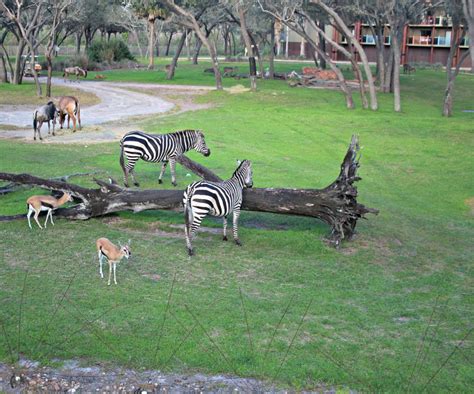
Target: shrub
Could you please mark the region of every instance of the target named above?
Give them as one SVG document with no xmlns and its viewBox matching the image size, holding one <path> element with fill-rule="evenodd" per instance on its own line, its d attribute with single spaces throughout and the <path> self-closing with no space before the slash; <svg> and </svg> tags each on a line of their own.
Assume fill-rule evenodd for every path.
<svg viewBox="0 0 474 394">
<path fill-rule="evenodd" d="M 128 47 L 122 40 L 118 39 L 113 39 L 109 41 L 97 41 L 92 44 L 88 50 L 88 55 L 89 59 L 93 62 L 106 62 L 110 63 L 115 62 L 119 62 L 124 59 L 134 60 L 134 58 L 130 51 Z"/>
</svg>

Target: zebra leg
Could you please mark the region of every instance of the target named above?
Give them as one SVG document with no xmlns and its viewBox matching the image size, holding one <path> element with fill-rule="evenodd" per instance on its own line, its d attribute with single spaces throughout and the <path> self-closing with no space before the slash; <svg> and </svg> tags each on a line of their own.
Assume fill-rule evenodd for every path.
<svg viewBox="0 0 474 394">
<path fill-rule="evenodd" d="M 37 132 L 40 140 L 42 140 L 42 137 L 40 131 L 41 128 L 43 123 L 44 122 L 40 121 L 37 128 Z"/>
<path fill-rule="evenodd" d="M 48 119 L 48 135 L 50 135 L 50 122 Z"/>
<path fill-rule="evenodd" d="M 167 161 L 163 161 L 162 164 L 162 168 L 159 176 L 158 183 L 161 184 L 163 183 L 162 178 L 165 172 L 166 167 L 168 163 Z"/>
<path fill-rule="evenodd" d="M 223 241 L 228 241 L 227 234 L 226 236 L 227 226 L 227 216 L 224 216 L 223 219 Z"/>
<path fill-rule="evenodd" d="M 233 213 L 233 235 L 235 243 L 239 246 L 242 246 L 242 244 L 238 237 L 238 221 L 240 214 L 240 209 L 235 209 Z"/>
<path fill-rule="evenodd" d="M 198 215 L 194 212 L 193 221 L 189 226 L 189 232 L 186 225 L 185 229 L 186 227 L 186 244 L 188 249 L 188 253 L 190 257 L 191 256 L 194 255 L 194 251 L 192 247 L 192 240 L 195 238 L 197 230 L 199 227 L 205 215 Z"/>
<path fill-rule="evenodd" d="M 135 171 L 133 167 L 130 171 L 130 172 L 134 185 L 138 187 L 140 186 L 139 182 L 136 180 L 135 175 Z"/>
<path fill-rule="evenodd" d="M 172 177 L 172 185 L 176 187 L 177 186 L 176 179 L 175 171 L 176 163 L 175 159 L 171 159 L 169 160 L 170 164 L 170 169 Z"/>
</svg>

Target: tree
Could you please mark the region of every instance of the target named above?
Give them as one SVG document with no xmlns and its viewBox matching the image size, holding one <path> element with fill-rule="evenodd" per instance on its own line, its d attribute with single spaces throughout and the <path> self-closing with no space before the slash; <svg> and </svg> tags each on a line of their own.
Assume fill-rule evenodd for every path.
<svg viewBox="0 0 474 394">
<path fill-rule="evenodd" d="M 45 54 L 47 61 L 47 73 L 46 96 L 51 98 L 51 90 L 52 68 L 52 58 L 54 49 L 58 43 L 58 36 L 62 26 L 61 26 L 67 16 L 66 9 L 72 4 L 73 0 L 53 0 L 47 10 L 51 13 L 51 18 L 49 26 L 48 41 Z"/>
<path fill-rule="evenodd" d="M 446 65 L 446 71 L 447 83 L 444 96 L 442 115 L 448 117 L 452 116 L 452 111 L 454 87 L 455 80 L 460 70 L 461 65 L 468 56 L 468 54 L 473 52 L 472 47 L 462 55 L 462 56 L 458 61 L 456 66 L 453 71 L 453 61 L 454 57 L 457 52 L 461 42 L 461 24 L 466 24 L 466 19 L 469 17 L 465 15 L 466 8 L 464 2 L 466 0 L 445 0 L 446 9 L 449 13 L 452 19 L 452 39 L 449 53 Z"/>
<path fill-rule="evenodd" d="M 316 27 L 313 19 L 309 17 L 307 13 L 297 13 L 298 10 L 302 11 L 301 4 L 294 5 L 295 2 L 287 0 L 276 1 L 268 0 L 257 0 L 263 12 L 268 13 L 273 16 L 278 24 L 282 24 L 288 27 L 301 36 L 305 38 L 310 45 L 313 51 L 315 51 L 324 59 L 331 69 L 336 75 L 338 79 L 340 88 L 345 97 L 346 102 L 346 106 L 349 110 L 354 108 L 354 103 L 351 90 L 347 84 L 344 76 L 340 70 L 325 51 L 323 51 L 316 41 L 311 36 L 308 31 L 308 26 Z M 315 29 L 320 32 L 319 26 Z"/>
<path fill-rule="evenodd" d="M 161 20 L 165 19 L 167 16 L 166 10 L 163 6 L 163 2 L 159 0 L 132 0 L 132 7 L 134 11 L 139 17 L 143 18 L 147 21 L 148 35 L 148 50 L 149 60 L 148 69 L 154 69 L 154 51 L 156 35 L 155 32 L 156 20 L 160 19 Z"/>
<path fill-rule="evenodd" d="M 38 36 L 42 27 L 46 22 L 45 11 L 45 1 L 32 2 L 34 1 L 23 2 L 18 0 L 14 1 L 1 1 L 0 2 L 0 9 L 4 14 L 16 27 L 18 32 L 17 36 L 21 38 L 18 45 L 17 56 L 21 56 L 26 45 L 30 52 L 32 65 L 34 64 L 34 58 L 38 45 L 39 47 Z M 36 85 L 37 95 L 42 96 L 42 91 L 37 72 L 33 66 L 32 71 Z M 14 76 L 13 83 L 20 83 L 21 68 L 16 66 Z M 19 60 L 17 59 L 16 64 L 19 65 Z"/>
<path fill-rule="evenodd" d="M 331 7 L 321 0 L 311 0 L 312 3 L 318 6 L 328 14 L 333 23 L 342 31 L 349 41 L 356 49 L 362 62 L 369 86 L 370 96 L 370 105 L 372 110 L 377 110 L 378 106 L 376 92 L 371 70 L 369 64 L 366 54 L 358 40 L 356 39 L 347 25 L 335 9 Z M 364 80 L 360 72 L 359 74 L 358 72 L 361 89 L 363 89 Z M 361 94 L 363 95 L 363 90 L 361 90 Z M 358 69 L 357 65 L 354 66 Z"/>
<path fill-rule="evenodd" d="M 222 76 L 219 68 L 219 64 L 217 56 L 217 51 L 214 45 L 211 44 L 206 34 L 201 27 L 193 12 L 191 5 L 184 2 L 183 6 L 178 5 L 172 0 L 163 0 L 163 3 L 168 7 L 170 11 L 178 15 L 180 24 L 194 31 L 201 41 L 207 48 L 209 52 L 215 77 L 217 90 L 222 90 Z M 206 1 L 202 1 L 196 2 L 200 5 L 198 6 L 207 8 L 213 5 L 217 5 L 216 1 L 210 0 Z"/>
<path fill-rule="evenodd" d="M 474 0 L 462 0 L 462 4 L 465 22 L 465 26 L 467 26 L 468 30 L 469 40 L 470 46 L 471 68 L 471 73 L 474 73 L 474 52 L 473 48 L 474 44 Z M 457 0 L 452 0 L 455 2 Z"/>
</svg>

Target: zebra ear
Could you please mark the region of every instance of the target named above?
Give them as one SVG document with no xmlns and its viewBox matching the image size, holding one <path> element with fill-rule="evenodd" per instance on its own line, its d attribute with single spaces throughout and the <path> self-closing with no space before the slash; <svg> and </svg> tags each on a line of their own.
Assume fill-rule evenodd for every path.
<svg viewBox="0 0 474 394">
<path fill-rule="evenodd" d="M 237 160 L 237 165 L 239 165 L 243 162 L 241 160 L 237 159 L 236 162 Z"/>
<path fill-rule="evenodd" d="M 131 239 L 129 239 L 127 243 L 127 244 L 129 247 L 131 243 Z"/>
</svg>

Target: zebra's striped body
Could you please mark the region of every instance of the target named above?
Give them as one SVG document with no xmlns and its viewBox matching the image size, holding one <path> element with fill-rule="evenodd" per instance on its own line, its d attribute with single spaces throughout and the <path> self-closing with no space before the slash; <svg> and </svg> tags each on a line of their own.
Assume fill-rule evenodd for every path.
<svg viewBox="0 0 474 394">
<path fill-rule="evenodd" d="M 135 186 L 139 186 L 134 173 L 134 169 L 136 162 L 140 159 L 149 162 L 163 162 L 162 167 L 158 182 L 162 184 L 162 178 L 169 160 L 173 185 L 177 186 L 175 174 L 176 157 L 181 155 L 190 150 L 194 149 L 205 156 L 210 156 L 210 151 L 206 145 L 203 133 L 199 130 L 184 130 L 176 132 L 162 135 L 152 135 L 137 131 L 133 131 L 126 134 L 121 141 L 121 150 L 120 163 L 124 173 L 124 184 L 128 188 L 128 175 L 131 174 Z M 128 161 L 126 166 L 123 157 L 126 156 Z"/>
<path fill-rule="evenodd" d="M 203 181 L 195 182 L 188 186 L 183 196 L 183 200 L 185 211 L 185 221 L 186 243 L 189 255 L 193 255 L 192 240 L 204 217 L 207 215 L 223 217 L 223 240 L 227 242 L 227 216 L 233 212 L 233 236 L 237 245 L 242 246 L 238 236 L 238 220 L 242 203 L 243 187 L 253 187 L 251 162 L 245 159 L 239 166 L 230 179 L 222 182 L 217 182 Z"/>
</svg>

